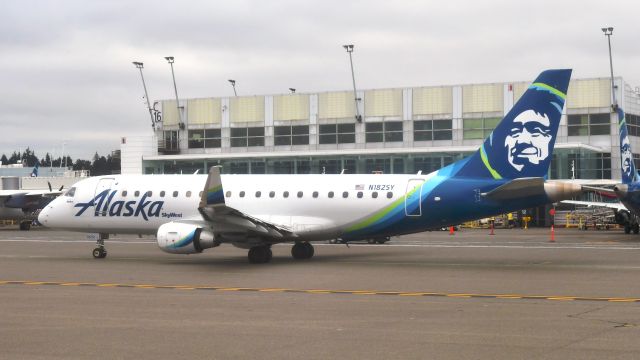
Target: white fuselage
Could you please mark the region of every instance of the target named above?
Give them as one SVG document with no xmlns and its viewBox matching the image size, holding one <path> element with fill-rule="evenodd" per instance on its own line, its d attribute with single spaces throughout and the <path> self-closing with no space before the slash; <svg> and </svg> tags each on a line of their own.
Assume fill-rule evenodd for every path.
<svg viewBox="0 0 640 360">
<path fill-rule="evenodd" d="M 345 227 L 403 198 L 408 191 L 421 184 L 437 173 L 426 175 L 223 175 L 222 180 L 226 205 L 260 220 L 281 226 L 309 239 L 327 239 L 337 237 Z M 90 178 L 76 183 L 73 192 L 61 196 L 49 204 L 40 214 L 39 221 L 46 226 L 76 231 L 112 233 L 155 233 L 162 224 L 173 221 L 203 221 L 198 209 L 207 175 L 116 175 Z"/>
</svg>

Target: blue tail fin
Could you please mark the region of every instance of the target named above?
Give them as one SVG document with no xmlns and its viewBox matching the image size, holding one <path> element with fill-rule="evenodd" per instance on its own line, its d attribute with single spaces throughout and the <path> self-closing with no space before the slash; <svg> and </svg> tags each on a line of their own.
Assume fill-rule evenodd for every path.
<svg viewBox="0 0 640 360">
<path fill-rule="evenodd" d="M 39 164 L 40 163 L 36 162 L 34 167 L 30 176 L 33 177 L 37 177 L 38 175 Z"/>
<path fill-rule="evenodd" d="M 627 184 L 638 181 L 638 175 L 635 166 L 630 143 L 628 136 L 625 115 L 624 111 L 619 107 L 617 111 L 618 116 L 618 120 L 620 141 L 621 167 L 622 183 Z"/>
<path fill-rule="evenodd" d="M 458 171 L 454 171 L 456 176 L 483 177 L 498 179 L 511 179 L 525 177 L 546 177 L 552 157 L 553 150 L 571 74 L 571 69 L 549 70 L 542 72 L 484 142 L 476 153 L 458 163 Z"/>
</svg>

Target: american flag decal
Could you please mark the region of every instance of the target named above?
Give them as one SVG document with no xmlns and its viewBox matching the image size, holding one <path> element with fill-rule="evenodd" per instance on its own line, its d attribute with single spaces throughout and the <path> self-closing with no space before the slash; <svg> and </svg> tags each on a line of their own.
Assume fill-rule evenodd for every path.
<svg viewBox="0 0 640 360">
<path fill-rule="evenodd" d="M 358 184 L 355 186 L 355 190 L 364 190 L 364 185 L 362 184 Z"/>
</svg>

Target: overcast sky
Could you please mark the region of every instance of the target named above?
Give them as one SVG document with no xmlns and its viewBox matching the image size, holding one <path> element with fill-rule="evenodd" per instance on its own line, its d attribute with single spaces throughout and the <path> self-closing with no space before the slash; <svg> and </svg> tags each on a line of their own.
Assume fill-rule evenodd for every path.
<svg viewBox="0 0 640 360">
<path fill-rule="evenodd" d="M 358 89 L 531 80 L 544 68 L 574 68 L 573 78 L 609 76 L 607 41 L 600 27 L 614 26 L 612 41 L 614 71 L 632 86 L 640 86 L 640 53 L 638 23 L 640 4 L 637 0 L 537 1 L 484 0 L 454 1 L 301 1 L 213 1 L 64 1 L 4 0 L 0 16 L 0 154 L 32 147 L 41 158 L 47 151 L 59 155 L 66 141 L 65 153 L 73 157 L 90 158 L 96 151 L 105 155 L 118 148 L 121 136 L 151 134 L 150 120 L 145 107 L 140 76 L 132 61 L 142 61 L 151 100 L 174 98 L 170 69 L 163 56 L 174 56 L 179 98 L 232 96 L 233 91 L 226 79 L 236 79 L 239 95 L 287 93 L 290 86 L 305 92 L 351 89 L 351 81 L 348 57 L 341 44 L 355 43 L 354 64 Z"/>
</svg>

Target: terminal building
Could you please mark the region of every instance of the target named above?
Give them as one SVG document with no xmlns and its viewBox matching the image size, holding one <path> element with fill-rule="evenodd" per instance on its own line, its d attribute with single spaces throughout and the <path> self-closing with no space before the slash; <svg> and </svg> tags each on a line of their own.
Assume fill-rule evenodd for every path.
<svg viewBox="0 0 640 360">
<path fill-rule="evenodd" d="M 473 153 L 528 87 L 530 80 L 501 83 L 432 86 L 366 90 L 342 91 L 188 99 L 159 101 L 161 121 L 149 137 L 122 137 L 122 174 L 138 174 L 206 173 L 210 166 L 221 165 L 224 174 L 383 173 L 387 174 L 428 173 Z M 611 78 L 572 79 L 568 92 L 549 174 L 550 179 L 620 179 L 619 138 L 616 114 L 612 112 Z M 626 111 L 632 148 L 640 152 L 640 91 L 626 83 L 622 77 L 615 77 L 614 87 L 617 103 Z"/>
</svg>

